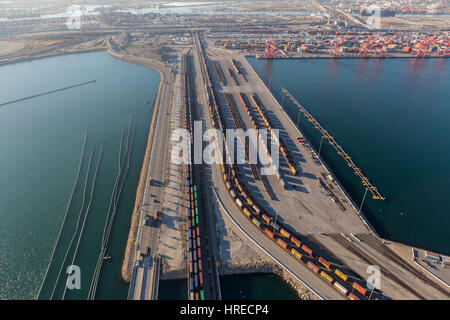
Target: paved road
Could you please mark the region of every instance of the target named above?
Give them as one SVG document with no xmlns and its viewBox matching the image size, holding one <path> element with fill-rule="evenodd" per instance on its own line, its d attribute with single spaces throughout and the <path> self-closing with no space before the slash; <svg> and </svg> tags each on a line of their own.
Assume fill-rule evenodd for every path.
<svg viewBox="0 0 450 320">
<path fill-rule="evenodd" d="M 159 222 L 153 220 L 154 212 L 161 211 L 163 196 L 163 186 L 165 182 L 165 174 L 167 161 L 168 149 L 169 122 L 171 109 L 173 85 L 174 76 L 170 69 L 157 62 L 155 62 L 149 59 L 135 56 L 127 56 L 112 52 L 112 54 L 122 59 L 154 68 L 162 73 L 160 96 L 156 103 L 155 108 L 159 106 L 155 128 L 154 130 L 146 182 L 145 183 L 143 199 L 140 205 L 136 243 L 136 247 L 132 250 L 133 261 L 139 261 L 142 257 L 150 259 L 149 265 L 151 269 L 156 265 L 153 260 L 157 252 L 158 244 Z M 145 288 L 146 294 L 138 293 L 142 299 L 146 299 L 155 298 L 154 292 L 155 288 L 158 284 L 153 282 L 153 279 L 158 279 L 158 277 L 153 277 L 153 270 L 149 270 L 148 274 L 152 275 L 148 277 L 131 277 L 137 281 L 134 285 L 136 293 L 137 288 Z M 132 299 L 140 299 L 133 295 Z M 135 268 L 137 272 L 141 268 Z M 148 223 L 144 223 L 147 218 Z M 150 185 L 150 178 L 152 182 Z"/>
</svg>

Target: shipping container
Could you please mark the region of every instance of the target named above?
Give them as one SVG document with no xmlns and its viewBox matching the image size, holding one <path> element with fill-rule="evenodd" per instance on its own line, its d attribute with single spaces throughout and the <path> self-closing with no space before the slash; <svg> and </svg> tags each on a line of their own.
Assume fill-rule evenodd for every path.
<svg viewBox="0 0 450 320">
<path fill-rule="evenodd" d="M 344 286 L 337 282 L 335 282 L 334 285 L 342 294 L 346 295 L 348 291 Z"/>
<path fill-rule="evenodd" d="M 266 222 L 270 224 L 271 220 L 267 215 L 263 214 L 261 216 Z"/>
<path fill-rule="evenodd" d="M 274 234 L 269 230 L 268 229 L 264 229 L 264 231 L 267 235 L 273 239 L 274 238 Z"/>
<path fill-rule="evenodd" d="M 314 272 L 318 273 L 320 269 L 320 268 L 310 261 L 308 263 L 308 267 L 314 271 Z"/>
<path fill-rule="evenodd" d="M 283 229 L 280 229 L 280 231 L 281 235 L 282 235 L 288 239 L 290 238 L 290 233 Z"/>
<path fill-rule="evenodd" d="M 246 215 L 250 217 L 251 213 L 245 208 L 244 207 L 243 211 Z"/>
<path fill-rule="evenodd" d="M 198 280 L 198 275 L 195 275 L 194 281 L 195 287 L 196 288 L 198 288 L 199 285 Z"/>
<path fill-rule="evenodd" d="M 198 236 L 196 240 L 197 246 L 198 247 L 200 247 L 200 239 Z"/>
<path fill-rule="evenodd" d="M 260 227 L 261 223 L 255 218 L 253 218 L 252 221 L 256 226 Z"/>
<path fill-rule="evenodd" d="M 200 300 L 205 300 L 204 295 L 204 290 L 202 290 L 204 289 L 200 290 Z"/>
<path fill-rule="evenodd" d="M 260 213 L 260 209 L 255 205 L 253 205 L 253 210 L 254 208 L 255 212 L 259 214 Z"/>
<path fill-rule="evenodd" d="M 201 271 L 202 269 L 202 263 L 200 258 L 197 263 L 198 265 L 198 270 Z"/>
<path fill-rule="evenodd" d="M 302 246 L 301 245 L 301 242 L 295 238 L 293 237 L 291 237 L 291 241 L 298 247 Z"/>
<path fill-rule="evenodd" d="M 283 248 L 287 248 L 287 243 L 285 242 L 280 238 L 277 240 L 278 244 L 280 244 Z"/>
<path fill-rule="evenodd" d="M 190 273 L 193 273 L 193 262 L 190 262 L 189 267 Z"/>
<path fill-rule="evenodd" d="M 348 297 L 349 297 L 350 300 L 360 300 L 357 296 L 352 293 L 350 293 Z"/>
<path fill-rule="evenodd" d="M 347 275 L 346 275 L 338 269 L 336 269 L 335 272 L 335 274 L 345 281 L 349 280 L 348 279 Z"/>
<path fill-rule="evenodd" d="M 324 271 L 323 271 L 319 274 L 321 274 L 321 276 L 331 283 L 333 282 L 333 278 Z"/>
<path fill-rule="evenodd" d="M 199 294 L 197 291 L 195 294 L 195 300 L 199 300 Z"/>
<path fill-rule="evenodd" d="M 236 202 L 241 209 L 243 205 L 241 201 L 239 200 L 241 199 L 236 199 Z"/>
<path fill-rule="evenodd" d="M 202 272 L 200 272 L 199 275 L 199 284 L 202 285 L 203 285 L 203 279 Z"/>
<path fill-rule="evenodd" d="M 319 257 L 318 261 L 323 265 L 329 270 L 330 270 L 330 263 L 326 261 L 326 260 L 321 257 Z"/>
<path fill-rule="evenodd" d="M 190 291 L 193 292 L 194 290 L 194 281 L 192 277 L 190 279 Z"/>
<path fill-rule="evenodd" d="M 311 256 L 312 256 L 313 252 L 312 250 L 305 245 L 302 245 L 301 249 L 307 253 Z"/>
<path fill-rule="evenodd" d="M 291 249 L 291 253 L 297 258 L 300 260 L 301 260 L 302 256 L 297 250 L 293 249 Z"/>
<path fill-rule="evenodd" d="M 280 228 L 278 224 L 277 224 L 273 221 L 271 221 L 270 224 L 275 230 L 279 230 Z"/>
<path fill-rule="evenodd" d="M 367 290 L 357 283 L 355 282 L 353 282 L 352 285 L 352 287 L 362 294 L 365 295 L 366 295 Z"/>
</svg>

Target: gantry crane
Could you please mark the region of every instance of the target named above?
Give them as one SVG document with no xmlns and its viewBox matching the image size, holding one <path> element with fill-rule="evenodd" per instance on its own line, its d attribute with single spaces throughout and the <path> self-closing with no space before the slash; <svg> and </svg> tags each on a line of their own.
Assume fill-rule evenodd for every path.
<svg viewBox="0 0 450 320">
<path fill-rule="evenodd" d="M 283 51 L 277 47 L 273 38 L 274 37 L 270 37 L 270 38 L 266 40 L 265 47 L 265 52 L 264 57 L 267 58 L 274 58 L 275 54 L 280 53 L 283 57 L 287 57 L 288 55 Z"/>
<path fill-rule="evenodd" d="M 444 39 L 443 38 L 439 46 L 438 51 L 438 55 L 446 56 L 447 54 L 448 49 L 450 45 L 450 37 L 448 37 Z"/>
<path fill-rule="evenodd" d="M 412 54 L 418 56 L 426 56 L 427 54 L 431 49 L 434 44 L 442 40 L 446 35 L 446 33 L 445 33 L 440 36 L 438 35 L 440 34 L 436 34 L 430 37 L 426 36 L 422 37 L 421 39 L 417 40 L 416 41 L 413 47 Z"/>
<path fill-rule="evenodd" d="M 340 35 L 330 42 L 330 55 L 333 56 L 341 56 L 342 54 L 342 46 L 348 38 L 348 34 L 343 37 Z"/>
<path fill-rule="evenodd" d="M 381 36 L 381 34 L 374 37 L 371 35 L 366 39 L 362 40 L 360 44 L 360 50 L 359 55 L 363 56 L 367 56 L 372 48 L 379 39 Z"/>
<path fill-rule="evenodd" d="M 388 45 L 398 36 L 396 35 L 395 35 L 391 37 L 385 35 L 384 39 L 376 43 L 375 51 L 375 55 L 382 57 L 385 57 L 387 53 Z"/>
</svg>

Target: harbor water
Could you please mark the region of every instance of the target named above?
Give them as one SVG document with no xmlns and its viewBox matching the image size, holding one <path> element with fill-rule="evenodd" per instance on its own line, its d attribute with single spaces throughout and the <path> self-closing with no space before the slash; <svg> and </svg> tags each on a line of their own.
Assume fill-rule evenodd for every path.
<svg viewBox="0 0 450 320">
<path fill-rule="evenodd" d="M 445 254 L 450 254 L 450 124 L 450 64 L 446 58 L 426 59 L 277 59 L 273 60 L 249 58 L 251 64 L 295 123 L 298 118 L 298 108 L 281 94 L 280 86 L 286 88 L 327 130 L 351 157 L 356 164 L 387 200 L 373 200 L 369 191 L 363 205 L 362 212 L 380 235 L 385 238 Z M 359 207 L 364 197 L 365 189 L 359 179 L 324 138 L 321 150 L 321 156 Z M 321 139 L 320 134 L 301 114 L 298 125 L 318 151 Z"/>
<path fill-rule="evenodd" d="M 86 299 L 90 290 L 105 234 L 109 234 L 106 251 L 112 260 L 103 261 L 95 295 L 96 299 L 126 299 L 128 285 L 120 280 L 120 271 L 141 167 L 155 98 L 160 80 L 159 74 L 152 69 L 115 59 L 103 52 L 62 56 L 9 65 L 0 67 L 0 103 L 18 99 L 96 79 L 96 82 L 3 106 L 0 111 L 0 207 L 0 299 L 32 299 L 37 297 L 45 299 Z M 66 276 L 66 269 L 69 264 L 78 265 L 81 271 L 81 290 L 63 291 Z M 117 176 L 119 192 L 113 192 Z M 114 193 L 114 205 L 110 205 Z"/>
</svg>

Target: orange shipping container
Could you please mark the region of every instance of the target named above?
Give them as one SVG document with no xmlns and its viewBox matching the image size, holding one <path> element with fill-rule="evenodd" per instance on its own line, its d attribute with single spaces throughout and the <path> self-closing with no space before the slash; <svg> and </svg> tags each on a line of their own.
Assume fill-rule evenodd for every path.
<svg viewBox="0 0 450 320">
<path fill-rule="evenodd" d="M 319 257 L 318 261 L 328 269 L 330 269 L 330 263 L 329 263 L 324 259 L 321 257 Z"/>
<path fill-rule="evenodd" d="M 287 246 L 286 241 L 285 243 L 282 239 L 278 239 L 277 241 L 283 248 L 287 248 Z"/>
<path fill-rule="evenodd" d="M 281 235 L 282 235 L 289 239 L 290 237 L 290 233 L 283 229 L 280 230 Z"/>
<path fill-rule="evenodd" d="M 366 289 L 361 286 L 355 282 L 353 282 L 352 287 L 356 289 L 359 292 L 364 295 L 366 295 L 366 291 L 367 293 Z"/>
<path fill-rule="evenodd" d="M 266 229 L 263 231 L 273 239 L 274 235 L 270 230 Z"/>
<path fill-rule="evenodd" d="M 301 242 L 295 238 L 293 237 L 291 237 L 291 241 L 298 247 L 302 246 L 301 245 Z"/>
</svg>

